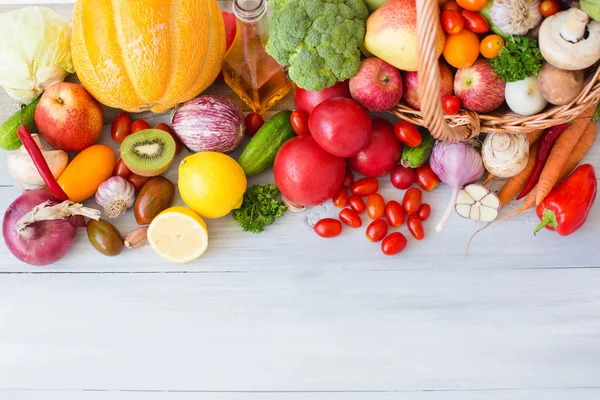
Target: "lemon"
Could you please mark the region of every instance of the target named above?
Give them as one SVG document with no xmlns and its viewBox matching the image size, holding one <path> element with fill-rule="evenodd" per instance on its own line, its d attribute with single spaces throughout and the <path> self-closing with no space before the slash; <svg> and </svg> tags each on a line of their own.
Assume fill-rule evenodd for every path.
<svg viewBox="0 0 600 400">
<path fill-rule="evenodd" d="M 201 256 L 206 250 L 208 245 L 208 233 L 206 225 L 203 219 L 193 211 L 184 207 L 171 207 L 161 213 L 153 219 L 147 232 L 148 242 L 156 253 L 164 259 L 170 262 L 180 264 L 189 262 L 194 260 Z"/>
<path fill-rule="evenodd" d="M 209 218 L 219 218 L 225 216 L 232 210 L 240 207 L 243 200 L 243 195 L 246 190 L 247 183 L 245 174 L 241 166 L 232 158 L 224 154 L 216 152 L 201 152 L 186 157 L 179 166 L 179 174 L 178 185 L 181 197 L 188 206 L 202 216 Z"/>
</svg>

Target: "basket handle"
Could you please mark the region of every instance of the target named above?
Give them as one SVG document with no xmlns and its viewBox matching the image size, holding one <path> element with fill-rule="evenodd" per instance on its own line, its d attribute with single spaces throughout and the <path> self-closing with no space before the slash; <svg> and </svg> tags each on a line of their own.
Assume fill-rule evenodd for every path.
<svg viewBox="0 0 600 400">
<path fill-rule="evenodd" d="M 480 128 L 480 122 L 477 114 L 471 112 L 463 113 L 460 118 L 453 118 L 453 128 L 446 121 L 446 116 L 443 110 L 440 97 L 440 86 L 441 78 L 438 63 L 437 49 L 440 21 L 438 0 L 416 0 L 417 17 L 418 81 L 418 89 L 423 119 L 432 136 L 440 140 L 450 142 L 458 142 L 467 140 L 479 134 Z"/>
</svg>

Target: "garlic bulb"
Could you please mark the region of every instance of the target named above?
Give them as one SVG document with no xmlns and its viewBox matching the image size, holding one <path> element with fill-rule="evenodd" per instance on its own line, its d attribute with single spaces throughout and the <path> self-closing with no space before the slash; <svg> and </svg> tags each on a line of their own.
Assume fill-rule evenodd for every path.
<svg viewBox="0 0 600 400">
<path fill-rule="evenodd" d="M 500 205 L 500 201 L 497 195 L 482 185 L 475 184 L 471 184 L 460 190 L 456 205 L 456 211 L 460 216 L 477 221 L 491 222 L 496 219 L 499 213 Z"/>
<path fill-rule="evenodd" d="M 540 24 L 542 20 L 542 16 L 539 10 L 540 0 L 494 0 L 492 8 L 490 12 L 490 17 L 493 23 L 499 27 L 505 34 L 518 35 L 524 35 L 530 30 L 534 28 Z"/>
<path fill-rule="evenodd" d="M 96 203 L 104 208 L 105 215 L 109 218 L 116 218 L 124 214 L 126 210 L 134 205 L 135 199 L 135 187 L 125 179 L 119 176 L 114 176 L 101 183 L 96 193 L 95 197 Z"/>
<path fill-rule="evenodd" d="M 500 178 L 508 178 L 516 175 L 522 171 L 527 165 L 529 154 L 529 146 L 528 135 L 524 134 L 494 133 L 490 133 L 485 139 L 482 146 L 482 157 L 485 168 L 491 173 Z"/>
</svg>

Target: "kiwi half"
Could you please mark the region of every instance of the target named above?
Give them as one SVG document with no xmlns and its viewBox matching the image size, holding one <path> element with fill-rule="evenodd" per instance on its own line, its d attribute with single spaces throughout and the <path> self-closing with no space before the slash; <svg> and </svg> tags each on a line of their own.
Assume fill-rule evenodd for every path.
<svg viewBox="0 0 600 400">
<path fill-rule="evenodd" d="M 164 131 L 156 129 L 147 129 L 132 134 L 126 137 L 120 146 L 121 156 L 126 166 L 134 173 L 143 176 L 149 177 L 159 175 L 168 169 L 174 158 L 176 145 L 174 140 L 170 134 Z"/>
</svg>

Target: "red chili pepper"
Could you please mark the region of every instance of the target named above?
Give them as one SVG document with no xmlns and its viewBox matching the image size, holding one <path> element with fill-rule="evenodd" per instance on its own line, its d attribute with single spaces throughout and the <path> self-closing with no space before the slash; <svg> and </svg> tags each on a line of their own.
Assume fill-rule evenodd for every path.
<svg viewBox="0 0 600 400">
<path fill-rule="evenodd" d="M 560 135 L 568 128 L 568 124 L 560 124 L 547 129 L 540 140 L 540 143 L 536 157 L 536 161 L 532 172 L 525 184 L 521 192 L 516 199 L 519 200 L 526 196 L 535 186 L 538 182 L 544 167 L 552 149 L 554 144 Z"/>
<path fill-rule="evenodd" d="M 17 134 L 31 158 L 37 170 L 53 195 L 62 201 L 69 200 L 67 195 L 57 182 L 52 173 L 39 147 L 32 137 L 31 134 L 25 125 L 21 124 L 17 130 Z"/>
<path fill-rule="evenodd" d="M 555 231 L 562 236 L 566 236 L 571 234 L 578 230 L 585 223 L 591 208 L 595 200 L 597 192 L 597 181 L 595 171 L 593 166 L 589 164 L 585 164 L 580 166 L 568 177 L 551 191 L 549 194 L 537 208 L 537 214 L 541 221 L 539 225 L 534 229 L 534 234 L 544 228 Z"/>
</svg>

